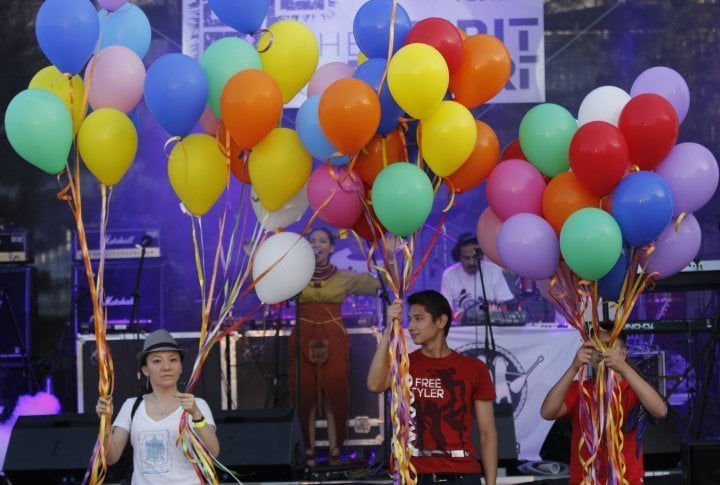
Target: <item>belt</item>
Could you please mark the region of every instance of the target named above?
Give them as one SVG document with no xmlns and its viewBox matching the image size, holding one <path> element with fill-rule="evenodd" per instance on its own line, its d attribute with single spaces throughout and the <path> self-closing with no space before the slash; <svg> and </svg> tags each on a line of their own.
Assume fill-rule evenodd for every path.
<svg viewBox="0 0 720 485">
<path fill-rule="evenodd" d="M 419 483 L 427 483 L 426 480 L 431 480 L 431 483 L 439 484 L 457 480 L 460 479 L 465 479 L 478 476 L 481 474 L 471 473 L 426 473 L 424 474 L 418 474 L 417 478 Z"/>
</svg>

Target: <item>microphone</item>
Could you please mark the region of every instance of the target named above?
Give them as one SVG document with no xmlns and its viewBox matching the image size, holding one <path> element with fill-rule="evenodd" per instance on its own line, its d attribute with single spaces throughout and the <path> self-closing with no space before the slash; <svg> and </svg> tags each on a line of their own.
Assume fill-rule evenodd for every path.
<svg viewBox="0 0 720 485">
<path fill-rule="evenodd" d="M 480 247 L 481 246 L 475 246 L 474 249 L 474 255 L 475 259 L 479 260 L 482 259 L 483 255 L 483 253 Z"/>
<path fill-rule="evenodd" d="M 144 248 L 148 247 L 153 243 L 153 239 L 150 235 L 146 233 L 141 237 L 140 242 L 140 246 Z"/>
</svg>

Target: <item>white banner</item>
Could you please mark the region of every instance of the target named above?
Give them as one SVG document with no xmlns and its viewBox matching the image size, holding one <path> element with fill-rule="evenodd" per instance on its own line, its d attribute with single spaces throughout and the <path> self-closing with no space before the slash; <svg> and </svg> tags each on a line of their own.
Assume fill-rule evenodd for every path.
<svg viewBox="0 0 720 485">
<path fill-rule="evenodd" d="M 453 23 L 470 35 L 484 33 L 492 35 L 503 41 L 509 50 L 513 64 L 512 74 L 504 90 L 492 99 L 490 103 L 539 103 L 545 101 L 544 34 L 543 1 L 539 0 L 406 0 L 401 3 L 414 23 L 425 18 L 440 16 Z M 320 48 L 320 59 L 318 67 L 330 62 L 343 62 L 355 65 L 359 51 L 353 36 L 353 22 L 355 13 L 366 0 L 272 0 L 267 18 L 267 26 L 281 19 L 290 19 L 302 22 L 315 32 Z M 197 59 L 209 44 L 220 38 L 238 34 L 219 20 L 211 10 L 207 0 L 183 0 L 183 53 Z M 305 99 L 305 94 L 301 93 L 288 103 L 288 107 L 299 107 Z"/>
<path fill-rule="evenodd" d="M 511 403 L 514 411 L 514 422 L 518 447 L 518 458 L 522 460 L 540 460 L 539 452 L 553 422 L 544 420 L 540 417 L 540 407 L 547 393 L 570 365 L 580 344 L 579 332 L 571 328 L 553 328 L 535 327 L 531 326 L 513 327 L 493 327 L 496 354 L 494 362 L 495 372 L 494 379 L 498 403 Z M 448 336 L 448 343 L 451 349 L 466 355 L 480 358 L 485 362 L 485 326 L 453 326 Z M 413 350 L 417 348 L 408 337 L 408 348 Z"/>
</svg>

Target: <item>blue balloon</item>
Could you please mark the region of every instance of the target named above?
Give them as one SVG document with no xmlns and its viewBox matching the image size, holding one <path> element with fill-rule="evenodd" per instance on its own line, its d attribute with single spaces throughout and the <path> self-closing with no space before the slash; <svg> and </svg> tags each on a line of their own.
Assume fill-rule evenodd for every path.
<svg viewBox="0 0 720 485">
<path fill-rule="evenodd" d="M 63 73 L 78 74 L 94 52 L 98 40 L 99 30 L 99 22 L 97 13 L 92 3 L 87 0 L 46 0 L 41 6 L 37 15 L 35 25 L 36 36 L 41 49 L 48 59 Z"/>
<path fill-rule="evenodd" d="M 151 28 L 150 23 L 146 15 L 140 8 L 133 4 L 127 3 L 115 12 L 109 13 L 102 8 L 98 13 L 101 25 L 103 25 L 100 47 L 101 49 L 111 45 L 119 45 L 124 46 L 134 51 L 141 59 L 145 57 L 149 49 L 151 40 Z"/>
<path fill-rule="evenodd" d="M 598 280 L 598 291 L 600 296 L 604 299 L 610 301 L 616 301 L 619 299 L 622 286 L 626 276 L 630 260 L 630 251 L 628 246 L 624 244 L 617 262 L 607 274 Z"/>
<path fill-rule="evenodd" d="M 331 156 L 338 152 L 323 132 L 319 121 L 318 110 L 321 94 L 316 94 L 305 101 L 297 112 L 295 123 L 295 127 L 302 144 L 315 158 L 324 162 L 328 160 L 334 165 L 343 165 L 348 163 L 348 156 Z"/>
<path fill-rule="evenodd" d="M 657 238 L 671 220 L 674 208 L 672 192 L 666 181 L 659 175 L 653 172 L 645 171 L 638 171 L 627 176 L 618 185 L 612 195 L 612 207 L 611 212 L 621 229 L 623 239 L 633 246 L 639 247 L 649 244 Z"/>
<path fill-rule="evenodd" d="M 209 0 L 210 7 L 215 14 L 226 24 L 241 33 L 247 34 L 251 34 L 259 30 L 266 16 L 269 5 L 269 0 Z"/>
<path fill-rule="evenodd" d="M 379 135 L 385 135 L 397 127 L 399 123 L 399 118 L 405 114 L 392 97 L 387 84 L 387 78 L 383 83 L 379 98 L 381 106 L 381 118 L 377 132 Z M 372 58 L 359 65 L 352 76 L 365 82 L 377 92 L 387 64 L 387 59 L 383 58 Z"/>
<path fill-rule="evenodd" d="M 190 57 L 183 54 L 174 53 L 165 55 L 157 59 L 149 68 L 146 76 L 144 98 L 148 109 L 162 127 L 171 135 L 184 137 L 190 133 L 204 111 L 208 98 L 208 81 L 204 72 L 198 63 Z"/>
<path fill-rule="evenodd" d="M 388 48 L 390 40 L 390 23 L 392 16 L 393 0 L 369 0 L 360 7 L 354 19 L 353 30 L 356 42 L 360 50 L 369 58 L 388 58 Z M 406 37 L 411 28 L 411 20 L 404 8 L 398 4 L 396 10 L 392 54 L 403 46 Z"/>
</svg>

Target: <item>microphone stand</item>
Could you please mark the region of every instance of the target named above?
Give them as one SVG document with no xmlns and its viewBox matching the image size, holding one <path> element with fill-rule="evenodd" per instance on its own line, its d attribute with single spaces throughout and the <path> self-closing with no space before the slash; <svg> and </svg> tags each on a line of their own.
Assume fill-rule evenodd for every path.
<svg viewBox="0 0 720 485">
<path fill-rule="evenodd" d="M 486 362 L 493 379 L 495 379 L 495 372 L 494 359 L 496 351 L 496 346 L 492 327 L 488 301 L 482 266 L 482 253 L 477 246 L 474 253 L 478 270 L 478 275 L 480 279 L 482 295 L 483 299 L 482 308 L 484 316 L 485 334 L 485 341 L 484 350 L 486 357 Z M 477 278 L 475 278 L 475 285 L 477 285 Z M 476 295 L 475 296 L 477 302 L 477 291 L 475 291 Z"/>
<path fill-rule="evenodd" d="M 132 303 L 128 325 L 128 329 L 130 332 L 139 333 L 139 331 L 135 325 L 136 314 L 139 302 L 140 294 L 139 288 L 140 284 L 142 271 L 147 247 L 152 243 L 152 237 L 146 234 L 141 237 L 139 248 L 141 249 L 135 284 L 132 295 Z"/>
</svg>

